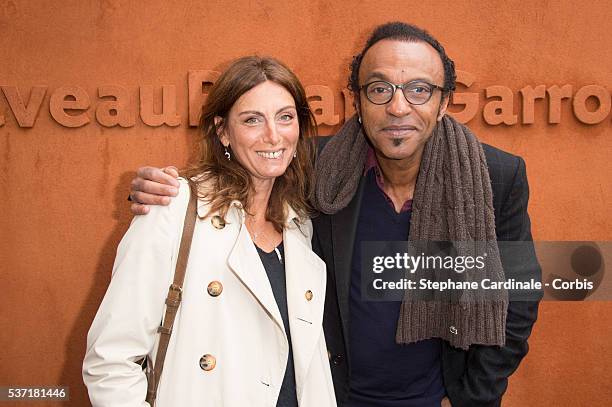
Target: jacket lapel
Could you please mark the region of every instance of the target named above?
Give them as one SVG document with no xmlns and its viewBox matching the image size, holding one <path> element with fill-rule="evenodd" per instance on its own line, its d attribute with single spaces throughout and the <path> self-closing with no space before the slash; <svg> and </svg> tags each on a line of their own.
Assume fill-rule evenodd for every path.
<svg viewBox="0 0 612 407">
<path fill-rule="evenodd" d="M 307 241 L 308 237 L 303 235 L 299 228 L 291 226 L 285 229 L 284 236 L 286 281 L 290 331 L 293 350 L 294 366 L 298 401 L 301 400 L 304 385 L 307 380 L 309 367 L 322 335 L 322 321 L 325 298 L 326 269 L 325 264 L 311 249 Z"/>
<path fill-rule="evenodd" d="M 234 273 L 251 292 L 254 296 L 272 317 L 284 333 L 284 327 L 281 315 L 274 297 L 268 277 L 255 247 L 244 224 L 240 223 L 240 230 L 235 244 L 228 258 L 228 265 Z"/>
<path fill-rule="evenodd" d="M 361 203 L 365 182 L 365 177 L 362 177 L 356 193 L 348 206 L 331 216 L 332 238 L 333 248 L 334 268 L 340 315 L 344 334 L 344 338 L 348 338 L 349 320 L 349 300 L 350 286 L 351 266 L 354 246 Z M 345 340 L 345 345 L 348 353 L 348 344 Z"/>
</svg>

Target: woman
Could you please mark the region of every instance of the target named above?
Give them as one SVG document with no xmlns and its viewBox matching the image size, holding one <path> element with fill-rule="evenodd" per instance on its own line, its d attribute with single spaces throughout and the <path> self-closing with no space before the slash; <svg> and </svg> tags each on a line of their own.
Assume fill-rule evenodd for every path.
<svg viewBox="0 0 612 407">
<path fill-rule="evenodd" d="M 314 123 L 302 85 L 288 68 L 272 58 L 246 57 L 235 61 L 221 76 L 210 91 L 202 112 L 200 154 L 197 163 L 187 170 L 178 195 L 169 206 L 151 208 L 150 215 L 135 218 L 119 246 L 110 285 L 89 332 L 83 374 L 93 406 L 145 406 L 146 378 L 138 362 L 145 356 L 154 357 L 167 289 L 172 280 L 190 188 L 198 193 L 198 213 L 181 300 L 157 393 L 157 406 L 336 406 L 322 325 L 326 277 L 324 263 L 311 251 L 310 242 L 312 231 L 307 200 L 311 190 Z"/>
</svg>

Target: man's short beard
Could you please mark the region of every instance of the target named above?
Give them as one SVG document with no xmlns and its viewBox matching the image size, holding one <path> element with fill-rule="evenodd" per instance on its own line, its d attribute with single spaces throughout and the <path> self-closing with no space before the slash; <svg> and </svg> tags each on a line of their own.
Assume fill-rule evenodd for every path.
<svg viewBox="0 0 612 407">
<path fill-rule="evenodd" d="M 393 138 L 392 141 L 394 147 L 399 147 L 402 143 L 403 145 L 404 139 L 402 138 Z"/>
</svg>

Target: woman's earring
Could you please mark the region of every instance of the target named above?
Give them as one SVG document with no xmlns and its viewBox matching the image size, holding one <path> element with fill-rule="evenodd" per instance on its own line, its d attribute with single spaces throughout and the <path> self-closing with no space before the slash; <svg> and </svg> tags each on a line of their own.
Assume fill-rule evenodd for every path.
<svg viewBox="0 0 612 407">
<path fill-rule="evenodd" d="M 231 160 L 231 155 L 227 148 L 228 147 L 224 147 L 224 154 L 228 161 Z"/>
<path fill-rule="evenodd" d="M 297 151 L 298 150 L 294 151 L 293 158 L 296 158 L 297 156 Z"/>
<path fill-rule="evenodd" d="M 360 116 L 358 116 L 358 121 L 361 125 L 362 124 L 362 120 Z"/>
</svg>

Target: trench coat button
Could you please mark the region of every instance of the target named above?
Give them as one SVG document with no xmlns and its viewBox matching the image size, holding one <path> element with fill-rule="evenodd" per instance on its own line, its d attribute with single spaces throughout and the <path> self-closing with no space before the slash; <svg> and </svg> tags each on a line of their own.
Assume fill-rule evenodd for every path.
<svg viewBox="0 0 612 407">
<path fill-rule="evenodd" d="M 213 281 L 208 284 L 207 289 L 208 294 L 213 297 L 217 297 L 218 296 L 222 293 L 223 289 L 223 285 L 218 281 Z"/>
<path fill-rule="evenodd" d="M 305 297 L 307 301 L 311 301 L 313 297 L 313 294 L 311 290 L 308 290 L 307 292 L 306 290 Z"/>
<path fill-rule="evenodd" d="M 343 356 L 340 354 L 332 356 L 331 360 L 333 365 L 336 366 L 338 366 L 342 364 L 343 362 Z"/>
<path fill-rule="evenodd" d="M 210 371 L 214 369 L 216 365 L 216 358 L 210 354 L 206 354 L 201 357 L 199 364 L 202 370 L 206 371 Z"/>
<path fill-rule="evenodd" d="M 211 222 L 213 226 L 217 229 L 222 229 L 224 228 L 226 224 L 224 220 L 221 216 L 217 215 L 216 215 L 211 218 Z"/>
</svg>

